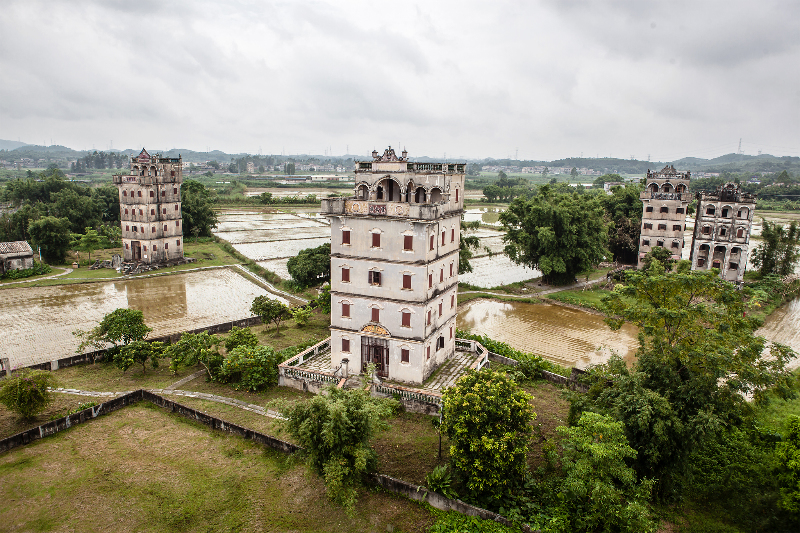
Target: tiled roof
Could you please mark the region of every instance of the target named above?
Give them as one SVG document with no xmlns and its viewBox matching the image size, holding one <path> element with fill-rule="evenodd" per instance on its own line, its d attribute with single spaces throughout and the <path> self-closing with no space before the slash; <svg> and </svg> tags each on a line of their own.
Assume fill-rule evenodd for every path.
<svg viewBox="0 0 800 533">
<path fill-rule="evenodd" d="M 31 246 L 25 241 L 17 241 L 13 242 L 0 242 L 0 254 L 19 253 L 26 253 L 33 254 Z"/>
</svg>

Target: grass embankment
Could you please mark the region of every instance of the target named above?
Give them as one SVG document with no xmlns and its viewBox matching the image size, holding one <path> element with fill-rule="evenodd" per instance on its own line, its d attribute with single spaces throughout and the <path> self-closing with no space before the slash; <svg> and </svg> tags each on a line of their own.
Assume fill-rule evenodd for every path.
<svg viewBox="0 0 800 533">
<path fill-rule="evenodd" d="M 610 294 L 610 290 L 597 287 L 593 287 L 583 290 L 574 289 L 561 291 L 547 295 L 547 298 L 565 303 L 582 307 L 598 311 L 602 311 L 602 298 Z"/>
<path fill-rule="evenodd" d="M 0 510 L 0 520 L 10 530 L 31 531 L 68 530 L 85 531 L 264 531 L 425 531 L 435 522 L 435 515 L 422 506 L 380 491 L 363 490 L 355 515 L 348 518 L 343 509 L 327 499 L 323 482 L 296 460 L 234 436 L 228 436 L 146 404 L 133 406 L 0 456 L 0 498 L 5 503 Z"/>
</svg>

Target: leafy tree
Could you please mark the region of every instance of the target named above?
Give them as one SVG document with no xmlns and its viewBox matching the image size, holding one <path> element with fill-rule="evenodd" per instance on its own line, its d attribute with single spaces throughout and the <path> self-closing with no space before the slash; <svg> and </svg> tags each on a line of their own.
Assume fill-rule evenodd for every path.
<svg viewBox="0 0 800 533">
<path fill-rule="evenodd" d="M 459 247 L 459 268 L 458 273 L 463 274 L 474 271 L 469 261 L 473 256 L 473 250 L 479 249 L 480 245 L 480 240 L 476 235 L 467 233 L 480 228 L 480 221 L 466 222 L 462 220 L 460 223 L 461 227 L 461 233 Z"/>
<path fill-rule="evenodd" d="M 777 446 L 778 472 L 781 496 L 779 504 L 783 509 L 793 513 L 800 513 L 800 417 L 790 416 L 787 420 L 787 431 L 786 438 Z"/>
<path fill-rule="evenodd" d="M 245 346 L 251 348 L 257 347 L 259 343 L 257 337 L 249 327 L 241 328 L 234 326 L 224 341 L 225 348 L 229 352 L 240 346 Z"/>
<path fill-rule="evenodd" d="M 482 504 L 496 505 L 521 483 L 526 469 L 526 457 L 531 431 L 531 423 L 536 416 L 529 401 L 533 399 L 505 374 L 493 371 L 471 372 L 456 380 L 456 384 L 445 390 L 442 400 L 443 409 L 441 431 L 447 435 L 450 441 L 450 460 L 454 471 L 462 480 L 472 500 Z"/>
<path fill-rule="evenodd" d="M 50 203 L 49 210 L 50 214 L 59 218 L 63 218 L 69 220 L 71 232 L 78 233 L 88 226 L 93 227 L 97 225 L 101 222 L 101 209 L 93 200 L 87 191 L 67 188 L 58 192 L 54 192 L 50 194 Z"/>
<path fill-rule="evenodd" d="M 182 366 L 190 367 L 200 364 L 205 367 L 209 379 L 213 379 L 222 363 L 222 357 L 217 348 L 219 342 L 218 338 L 205 332 L 195 334 L 189 333 L 183 333 L 179 341 L 169 346 L 165 350 L 164 356 L 171 359 L 170 369 L 174 374 Z"/>
<path fill-rule="evenodd" d="M 102 350 L 108 343 L 117 347 L 121 341 L 123 346 L 135 341 L 142 341 L 153 330 L 145 325 L 143 311 L 124 308 L 119 308 L 106 315 L 96 327 L 89 331 L 76 330 L 73 334 L 83 339 L 76 352 L 81 354 L 88 345 Z"/>
<path fill-rule="evenodd" d="M 562 501 L 553 530 L 566 532 L 583 532 L 606 531 L 639 533 L 656 531 L 657 522 L 651 518 L 648 503 L 653 482 L 645 479 L 638 483 L 634 470 L 626 462 L 636 457 L 637 452 L 629 446 L 624 433 L 622 423 L 595 413 L 584 413 L 573 428 L 561 426 L 555 429 L 562 438 L 561 444 L 563 451 L 561 459 L 564 476 L 559 494 Z"/>
<path fill-rule="evenodd" d="M 289 259 L 287 263 L 287 269 L 294 280 L 301 286 L 308 286 L 329 280 L 331 275 L 330 264 L 330 243 L 326 243 L 315 248 L 309 248 L 302 250 L 295 256 Z"/>
<path fill-rule="evenodd" d="M 624 285 L 620 285 L 603 301 L 611 329 L 619 329 L 625 321 L 640 328 L 640 346 L 635 367 L 631 372 L 620 361 L 598 368 L 593 374 L 594 384 L 587 395 L 575 399 L 570 417 L 574 422 L 583 409 L 608 413 L 624 423 L 629 442 L 638 453 L 634 466 L 640 476 L 658 479 L 658 492 L 661 498 L 679 494 L 689 455 L 702 444 L 704 437 L 716 434 L 724 425 L 737 424 L 753 409 L 745 398 L 752 397 L 756 403 L 763 401 L 770 390 L 784 397 L 792 395 L 792 378 L 785 365 L 795 355 L 786 346 L 769 344 L 767 356 L 761 357 L 767 343 L 752 333 L 758 324 L 746 315 L 742 296 L 733 285 L 721 279 L 712 271 L 684 271 L 667 273 L 658 261 L 653 261 L 648 271 L 628 271 Z"/>
<path fill-rule="evenodd" d="M 313 311 L 312 307 L 301 307 L 299 306 L 288 309 L 292 318 L 296 323 L 300 327 L 306 325 L 309 321 L 312 315 Z"/>
<path fill-rule="evenodd" d="M 319 308 L 322 312 L 326 314 L 330 314 L 331 310 L 331 303 L 330 284 L 325 284 L 322 288 L 319 295 L 315 298 L 311 304 Z"/>
<path fill-rule="evenodd" d="M 271 347 L 262 345 L 256 346 L 241 345 L 233 349 L 224 360 L 216 376 L 218 380 L 224 383 L 233 383 L 236 390 L 242 389 L 253 392 L 259 391 L 273 385 L 277 385 L 279 377 L 277 366 L 283 361 L 279 354 Z"/>
<path fill-rule="evenodd" d="M 294 175 L 295 173 L 295 163 L 286 163 L 284 166 L 284 173 L 287 175 Z"/>
<path fill-rule="evenodd" d="M 33 244 L 41 248 L 42 257 L 49 263 L 54 263 L 59 264 L 63 263 L 66 254 L 70 246 L 70 224 L 68 220 L 64 218 L 58 218 L 50 216 L 46 216 L 30 222 L 28 230 Z"/>
<path fill-rule="evenodd" d="M 794 272 L 795 266 L 800 258 L 800 250 L 798 246 L 800 242 L 800 229 L 795 221 L 791 222 L 788 229 L 779 224 L 770 222 L 762 218 L 762 235 L 763 243 L 753 249 L 752 258 L 753 265 L 758 268 L 762 275 L 775 274 L 779 276 L 785 276 Z"/>
<path fill-rule="evenodd" d="M 624 186 L 616 186 L 611 189 L 611 194 L 601 196 L 601 202 L 608 217 L 613 223 L 609 230 L 609 248 L 613 255 L 615 260 L 628 263 L 636 263 L 641 229 L 642 205 L 640 194 L 643 186 L 638 184 L 628 184 Z"/>
<path fill-rule="evenodd" d="M 91 260 L 91 252 L 101 247 L 102 239 L 98 232 L 90 227 L 87 227 L 84 234 L 80 237 L 79 246 L 80 249 L 88 253 L 89 260 Z"/>
<path fill-rule="evenodd" d="M 500 214 L 500 220 L 507 232 L 504 238 L 506 244 L 505 253 L 516 263 L 539 269 L 548 281 L 561 284 L 571 282 L 577 274 L 588 270 L 603 260 L 610 253 L 605 249 L 608 242 L 607 225 L 602 207 L 597 199 L 575 193 L 569 194 L 554 194 L 548 186 L 543 186 L 537 195 L 529 199 L 521 198 L 515 199 L 506 211 Z"/>
<path fill-rule="evenodd" d="M 483 194 L 486 198 L 488 202 L 493 202 L 497 199 L 502 196 L 503 192 L 502 188 L 496 185 L 488 185 L 482 189 Z"/>
<path fill-rule="evenodd" d="M 570 174 L 573 179 L 577 179 L 579 175 L 579 173 L 576 167 L 572 167 Z"/>
<path fill-rule="evenodd" d="M 57 386 L 55 377 L 51 372 L 36 370 L 24 370 L 7 377 L 0 382 L 0 403 L 4 404 L 8 409 L 17 413 L 24 419 L 31 419 L 46 408 L 52 401 L 52 394 L 48 389 Z"/>
<path fill-rule="evenodd" d="M 121 227 L 117 224 L 105 224 L 99 226 L 97 232 L 102 238 L 102 246 L 108 248 L 122 247 L 121 234 Z"/>
<path fill-rule="evenodd" d="M 593 188 L 604 188 L 605 182 L 621 182 L 623 181 L 622 177 L 618 174 L 604 174 L 594 180 L 593 184 Z M 640 212 L 641 210 L 641 204 L 640 206 Z"/>
<path fill-rule="evenodd" d="M 542 172 L 542 177 L 545 178 L 546 178 L 549 173 L 549 168 L 545 166 Z"/>
<path fill-rule="evenodd" d="M 276 326 L 276 335 L 279 331 L 280 323 L 284 320 L 290 317 L 289 309 L 285 304 L 266 295 L 262 295 L 255 298 L 251 306 L 251 312 L 260 317 L 264 323 L 273 322 Z"/>
<path fill-rule="evenodd" d="M 480 165 L 476 163 L 471 163 L 467 165 L 467 170 L 466 174 L 469 176 L 479 176 L 481 171 L 481 165 Z"/>
<path fill-rule="evenodd" d="M 352 512 L 354 508 L 357 486 L 366 474 L 375 470 L 377 463 L 376 454 L 368 442 L 378 430 L 386 428 L 385 419 L 392 415 L 397 406 L 396 400 L 382 400 L 370 398 L 368 392 L 363 390 L 330 388 L 327 395 L 318 395 L 309 400 L 296 403 L 282 410 L 288 432 L 306 452 L 310 465 L 319 475 L 324 477 L 328 496 Z"/>
<path fill-rule="evenodd" d="M 271 204 L 273 201 L 272 193 L 270 192 L 263 192 L 259 197 L 260 202 L 263 204 Z"/>
<path fill-rule="evenodd" d="M 194 228 L 198 228 L 198 234 L 204 236 L 211 236 L 211 229 L 217 226 L 218 220 L 216 214 L 212 208 L 212 192 L 201 183 L 194 180 L 186 180 L 181 186 L 181 193 L 183 226 L 184 232 L 191 233 Z"/>
<path fill-rule="evenodd" d="M 642 260 L 643 270 L 647 272 L 651 272 L 651 267 L 654 261 L 658 261 L 663 267 L 664 271 L 668 272 L 672 271 L 673 267 L 678 260 L 672 259 L 672 253 L 664 247 L 657 246 L 652 248 L 650 252 L 648 252 Z M 657 268 L 656 272 L 660 272 Z"/>
<path fill-rule="evenodd" d="M 146 364 L 149 359 L 151 363 L 152 368 L 158 368 L 159 360 L 163 357 L 164 351 L 164 344 L 158 341 L 150 342 L 143 340 L 136 340 L 126 344 L 114 353 L 113 361 L 115 366 L 125 371 L 135 364 L 142 364 L 143 373 L 146 372 Z"/>
</svg>

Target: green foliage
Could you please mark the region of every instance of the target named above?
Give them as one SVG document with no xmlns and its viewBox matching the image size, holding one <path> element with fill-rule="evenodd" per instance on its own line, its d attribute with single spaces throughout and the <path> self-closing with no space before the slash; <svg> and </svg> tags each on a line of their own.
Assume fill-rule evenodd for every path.
<svg viewBox="0 0 800 533">
<path fill-rule="evenodd" d="M 103 240 L 101 235 L 95 230 L 90 227 L 85 227 L 85 233 L 80 237 L 78 249 L 87 252 L 90 260 L 91 260 L 91 252 L 100 248 Z"/>
<path fill-rule="evenodd" d="M 241 389 L 253 392 L 259 391 L 278 383 L 278 371 L 277 367 L 283 360 L 270 346 L 240 346 L 233 349 L 224 360 L 217 374 L 216 379 L 223 383 L 231 383 L 237 391 Z"/>
<path fill-rule="evenodd" d="M 628 263 L 635 263 L 637 258 L 641 228 L 642 204 L 639 193 L 643 190 L 643 185 L 635 184 L 627 184 L 623 186 L 616 186 L 611 189 L 611 195 L 601 195 L 601 203 L 608 217 L 612 222 L 609 232 L 609 248 L 615 260 Z"/>
<path fill-rule="evenodd" d="M 243 346 L 251 348 L 257 347 L 259 343 L 257 337 L 249 327 L 241 328 L 234 326 L 224 341 L 225 348 L 229 352 L 238 347 Z"/>
<path fill-rule="evenodd" d="M 451 487 L 452 477 L 447 465 L 439 465 L 426 475 L 426 487 L 430 490 L 438 493 L 448 498 L 454 498 L 457 496 Z"/>
<path fill-rule="evenodd" d="M 110 344 L 117 346 L 120 341 L 125 345 L 135 341 L 143 340 L 153 330 L 144 324 L 144 317 L 142 311 L 124 308 L 119 308 L 105 315 L 98 326 L 87 332 L 80 330 L 74 331 L 73 334 L 83 339 L 76 352 L 81 354 L 88 345 L 100 350 Z"/>
<path fill-rule="evenodd" d="M 129 343 L 127 343 L 114 353 L 113 358 L 114 365 L 123 370 L 123 372 L 135 364 L 142 364 L 143 374 L 146 370 L 146 363 L 149 360 L 153 369 L 158 368 L 159 360 L 164 356 L 164 344 L 158 341 L 150 342 L 143 340 L 136 340 Z"/>
<path fill-rule="evenodd" d="M 480 221 L 466 222 L 462 220 L 460 223 L 461 233 L 459 247 L 459 274 L 464 274 L 473 271 L 470 260 L 473 256 L 473 250 L 477 250 L 480 246 L 480 241 L 477 236 L 469 233 L 469 232 L 480 228 Z"/>
<path fill-rule="evenodd" d="M 52 272 L 52 268 L 47 264 L 38 262 L 34 260 L 34 266 L 27 269 L 8 270 L 1 275 L 0 279 L 6 279 L 13 280 L 22 279 L 34 276 L 48 274 Z"/>
<path fill-rule="evenodd" d="M 326 243 L 318 247 L 301 250 L 299 254 L 289 259 L 287 263 L 287 268 L 294 281 L 302 287 L 314 285 L 321 282 L 328 281 L 331 275 L 330 266 L 330 243 Z"/>
<path fill-rule="evenodd" d="M 311 306 L 319 308 L 323 313 L 327 314 L 331 314 L 331 303 L 330 284 L 325 284 L 322 288 L 319 295 L 310 303 Z"/>
<path fill-rule="evenodd" d="M 288 432 L 307 453 L 310 465 L 320 475 L 324 477 L 328 495 L 352 513 L 355 504 L 356 488 L 366 473 L 374 471 L 377 465 L 376 454 L 369 444 L 370 439 L 378 430 L 386 428 L 385 419 L 391 416 L 395 408 L 396 401 L 370 398 L 368 392 L 359 389 L 349 390 L 330 388 L 327 395 L 318 395 L 309 400 L 296 403 L 282 410 Z"/>
<path fill-rule="evenodd" d="M 647 272 L 651 271 L 651 267 L 654 261 L 658 261 L 663 268 L 664 271 L 671 272 L 677 260 L 672 259 L 672 253 L 664 247 L 657 246 L 652 248 L 650 252 L 648 252 L 642 260 L 643 264 L 642 269 Z M 655 270 L 660 272 L 660 269 Z"/>
<path fill-rule="evenodd" d="M 58 218 L 51 216 L 46 216 L 30 222 L 28 229 L 29 234 L 33 245 L 40 247 L 42 256 L 47 262 L 52 263 L 59 264 L 63 263 L 66 254 L 70 247 L 70 224 L 68 219 L 64 218 Z"/>
<path fill-rule="evenodd" d="M 47 387 L 56 387 L 56 379 L 52 373 L 38 370 L 16 372 L 0 381 L 0 403 L 4 404 L 7 408 L 17 413 L 24 419 L 30 419 L 45 409 L 52 402 L 52 397 Z"/>
<path fill-rule="evenodd" d="M 526 469 L 526 457 L 531 431 L 531 423 L 536 416 L 529 402 L 532 398 L 513 381 L 504 374 L 492 371 L 470 371 L 444 392 L 442 400 L 443 410 L 441 431 L 450 439 L 450 459 L 455 473 L 462 479 L 472 501 L 495 506 L 521 483 Z"/>
<path fill-rule="evenodd" d="M 564 475 L 559 493 L 561 504 L 555 523 L 550 528 L 555 531 L 576 532 L 611 531 L 635 533 L 656 531 L 656 523 L 650 516 L 648 501 L 654 482 L 645 479 L 638 483 L 634 471 L 625 463 L 636 456 L 636 451 L 629 446 L 625 437 L 622 424 L 604 416 L 594 413 L 584 413 L 574 427 L 561 426 L 555 429 L 562 438 L 561 445 L 563 449 L 561 460 Z"/>
<path fill-rule="evenodd" d="M 535 354 L 523 352 L 515 349 L 506 343 L 492 339 L 487 336 L 473 334 L 463 330 L 457 329 L 456 334 L 457 338 L 472 340 L 478 341 L 487 349 L 491 352 L 516 360 L 520 363 L 517 369 L 523 373 L 527 379 L 537 379 L 541 377 L 541 372 L 544 370 L 565 376 L 569 375 L 569 370 L 565 368 L 546 360 L 540 356 Z"/>
<path fill-rule="evenodd" d="M 500 220 L 507 231 L 505 253 L 516 263 L 539 269 L 548 281 L 562 284 L 572 282 L 578 273 L 589 270 L 610 254 L 606 248 L 608 241 L 608 224 L 604 219 L 604 209 L 596 198 L 579 194 L 554 194 L 548 185 L 540 189 L 539 194 L 529 199 L 518 198 L 511 203 L 508 209 L 500 215 Z"/>
<path fill-rule="evenodd" d="M 761 237 L 764 242 L 754 248 L 750 258 L 754 266 L 759 269 L 761 275 L 774 274 L 780 276 L 786 276 L 793 273 L 795 266 L 800 258 L 800 250 L 798 246 L 800 242 L 800 229 L 794 220 L 787 229 L 779 224 L 770 222 L 762 218 L 762 228 Z"/>
<path fill-rule="evenodd" d="M 300 327 L 306 325 L 309 321 L 313 313 L 313 309 L 309 306 L 305 307 L 294 307 L 289 309 L 292 318 L 296 323 Z"/>
<path fill-rule="evenodd" d="M 163 356 L 171 358 L 170 369 L 174 374 L 182 366 L 191 367 L 197 364 L 201 364 L 206 368 L 209 379 L 213 379 L 222 363 L 222 357 L 217 349 L 218 338 L 205 332 L 195 334 L 189 333 L 183 333 L 179 341 L 167 347 Z"/>
<path fill-rule="evenodd" d="M 781 498 L 779 504 L 784 509 L 793 513 L 800 513 L 800 417 L 792 416 L 787 419 L 787 431 L 784 441 L 778 444 L 776 453 L 779 466 L 778 471 Z"/>
<path fill-rule="evenodd" d="M 260 317 L 265 324 L 272 322 L 276 325 L 276 334 L 279 333 L 280 324 L 284 319 L 288 319 L 291 315 L 287 306 L 281 302 L 266 295 L 262 295 L 255 298 L 251 306 L 251 312 Z"/>
<path fill-rule="evenodd" d="M 433 533 L 517 533 L 520 529 L 505 526 L 495 521 L 482 519 L 478 517 L 465 515 L 456 511 L 440 511 L 433 509 L 432 513 L 437 516 L 437 520 L 428 532 Z"/>
<path fill-rule="evenodd" d="M 213 196 L 213 191 L 209 190 L 200 182 L 193 180 L 186 180 L 181 186 L 181 209 L 183 220 L 183 227 L 184 235 L 189 234 L 196 234 L 192 231 L 197 228 L 197 235 L 204 236 L 212 236 L 211 229 L 217 226 L 218 221 L 216 213 L 212 210 Z"/>
</svg>

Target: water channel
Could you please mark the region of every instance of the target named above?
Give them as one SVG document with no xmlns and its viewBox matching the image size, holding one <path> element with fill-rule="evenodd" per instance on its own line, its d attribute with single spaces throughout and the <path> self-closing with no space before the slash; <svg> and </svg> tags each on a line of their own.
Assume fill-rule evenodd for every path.
<svg viewBox="0 0 800 533">
<path fill-rule="evenodd" d="M 144 314 L 146 324 L 155 330 L 149 335 L 155 337 L 217 324 L 252 316 L 249 310 L 252 301 L 256 296 L 268 294 L 266 290 L 253 283 L 232 269 L 225 268 L 168 275 L 113 281 L 42 287 L 23 287 L 2 289 L 0 303 L 0 329 L 3 333 L 0 343 L 0 357 L 9 358 L 12 368 L 45 362 L 74 355 L 79 342 L 71 333 L 78 329 L 88 330 L 97 325 L 104 315 L 118 308 L 140 309 Z M 273 298 L 288 302 L 271 294 Z"/>
</svg>

